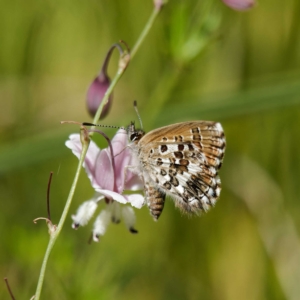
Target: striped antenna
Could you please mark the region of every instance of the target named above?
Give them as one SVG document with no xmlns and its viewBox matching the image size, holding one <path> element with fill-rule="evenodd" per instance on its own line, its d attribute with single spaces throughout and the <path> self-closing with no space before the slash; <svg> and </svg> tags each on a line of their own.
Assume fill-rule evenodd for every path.
<svg viewBox="0 0 300 300">
<path fill-rule="evenodd" d="M 109 128 L 122 129 L 127 130 L 123 127 L 109 125 L 95 124 L 87 122 L 83 122 L 82 125 L 85 126 L 93 126 L 102 127 Z"/>
</svg>

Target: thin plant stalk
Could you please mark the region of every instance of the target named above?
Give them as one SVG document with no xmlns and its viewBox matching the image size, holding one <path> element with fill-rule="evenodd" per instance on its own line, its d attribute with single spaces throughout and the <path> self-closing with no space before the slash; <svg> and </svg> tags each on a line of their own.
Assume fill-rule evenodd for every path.
<svg viewBox="0 0 300 300">
<path fill-rule="evenodd" d="M 49 242 L 45 254 L 39 276 L 36 292 L 34 298 L 35 300 L 39 300 L 45 275 L 48 260 L 52 249 L 61 231 L 64 224 L 70 208 L 75 191 L 79 178 L 82 169 L 82 165 L 84 161 L 88 149 L 89 143 L 84 143 L 79 161 L 75 175 L 63 212 L 59 222 L 55 230 L 51 232 Z M 93 122 L 97 123 L 99 119 L 104 106 L 117 83 L 122 76 L 126 68 L 120 64 L 117 72 L 105 94 L 103 100 L 99 106 L 94 118 Z M 145 39 L 148 33 L 153 25 L 155 19 L 160 11 L 157 7 L 155 7 L 141 34 L 133 48 L 130 58 L 132 59 L 133 57 L 140 47 L 140 46 Z"/>
<path fill-rule="evenodd" d="M 41 269 L 40 274 L 34 299 L 36 300 L 40 298 L 40 294 L 41 292 L 45 274 L 45 272 L 48 260 L 52 249 L 61 231 L 65 221 L 72 201 L 75 191 L 79 178 L 82 167 L 88 148 L 89 144 L 85 143 L 83 146 L 82 151 L 77 168 L 73 182 L 64 208 L 62 215 L 58 224 L 55 231 L 53 231 L 50 235 L 50 237 L 48 245 L 43 261 Z"/>
<path fill-rule="evenodd" d="M 140 47 L 142 43 L 145 39 L 153 25 L 154 22 L 157 16 L 161 10 L 161 8 L 159 9 L 155 7 L 147 23 L 136 42 L 130 53 L 131 57 L 132 58 L 133 58 Z"/>
</svg>

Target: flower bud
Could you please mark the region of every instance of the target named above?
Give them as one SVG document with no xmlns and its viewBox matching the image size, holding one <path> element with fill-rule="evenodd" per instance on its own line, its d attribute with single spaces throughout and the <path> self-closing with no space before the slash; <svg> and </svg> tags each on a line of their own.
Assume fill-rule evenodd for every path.
<svg viewBox="0 0 300 300">
<path fill-rule="evenodd" d="M 87 108 L 91 116 L 94 117 L 97 111 L 110 84 L 110 80 L 108 76 L 107 75 L 105 70 L 101 70 L 100 74 L 96 77 L 90 86 L 87 93 Z M 112 94 L 111 94 L 106 104 L 103 108 L 100 118 L 101 119 L 103 119 L 108 113 L 110 109 L 112 102 Z"/>
<path fill-rule="evenodd" d="M 89 112 L 92 117 L 94 117 L 110 85 L 110 79 L 107 73 L 108 66 L 112 52 L 116 47 L 119 51 L 122 57 L 123 50 L 119 44 L 113 44 L 110 48 L 107 53 L 102 66 L 99 74 L 94 80 L 90 86 L 87 93 L 87 107 Z M 103 119 L 108 113 L 110 109 L 112 102 L 112 94 L 110 94 L 107 102 L 103 108 L 102 113 L 101 111 L 100 119 Z"/>
<path fill-rule="evenodd" d="M 255 1 L 256 0 L 222 0 L 224 4 L 231 8 L 235 10 L 241 11 L 245 11 L 250 9 L 256 4 Z"/>
</svg>

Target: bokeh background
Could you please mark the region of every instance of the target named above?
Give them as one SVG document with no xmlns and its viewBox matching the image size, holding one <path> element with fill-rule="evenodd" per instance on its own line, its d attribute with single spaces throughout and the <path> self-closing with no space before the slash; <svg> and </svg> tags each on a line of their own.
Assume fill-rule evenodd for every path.
<svg viewBox="0 0 300 300">
<path fill-rule="evenodd" d="M 138 235 L 131 235 L 122 223 L 118 225 L 111 224 L 106 234 L 99 243 L 88 244 L 92 222 L 77 231 L 71 230 L 71 216 L 67 221 L 50 257 L 41 299 L 221 299 L 300 299 L 300 244 L 299 240 L 300 212 L 299 192 L 300 162 L 299 142 L 300 138 L 300 2 L 296 0 L 277 1 L 265 0 L 248 12 L 235 12 L 218 1 L 170 1 L 158 17 L 146 39 L 114 91 L 114 103 L 110 114 L 102 123 L 121 126 L 137 119 L 132 104 L 133 100 L 137 100 L 146 131 L 180 121 L 191 120 L 213 120 L 222 122 L 227 138 L 227 147 L 223 167 L 220 173 L 223 184 L 221 197 L 215 208 L 201 217 L 188 218 L 182 215 L 169 200 L 159 221 L 154 223 L 146 207 L 136 211 Z M 53 222 L 57 223 L 65 203 L 78 161 L 64 144 L 69 134 L 79 131 L 76 125 L 60 125 L 60 120 L 91 121 L 85 106 L 86 90 L 99 70 L 109 46 L 122 38 L 132 48 L 152 11 L 152 1 L 112 1 L 102 0 L 72 1 L 2 0 L 0 14 L 0 198 L 0 275 L 8 278 L 16 299 L 29 299 L 34 293 L 48 238 L 47 228 L 42 220 L 35 226 L 32 221 L 35 217 L 46 216 L 46 191 L 50 171 L 54 172 L 51 191 L 51 209 Z M 94 194 L 86 175 L 83 171 L 70 212 L 74 213 L 79 205 Z M 118 55 L 114 53 L 109 68 L 110 76 L 116 71 Z M 0 289 L 0 299 L 9 299 L 4 281 Z M 103 148 L 106 144 L 100 137 L 96 140 Z M 115 130 L 105 130 L 109 136 L 114 136 Z"/>
</svg>

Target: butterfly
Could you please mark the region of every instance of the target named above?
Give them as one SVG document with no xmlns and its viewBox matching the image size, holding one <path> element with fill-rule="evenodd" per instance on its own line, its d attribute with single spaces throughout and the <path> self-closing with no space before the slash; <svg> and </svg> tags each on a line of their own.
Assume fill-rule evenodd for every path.
<svg viewBox="0 0 300 300">
<path fill-rule="evenodd" d="M 142 130 L 136 129 L 133 121 L 129 126 L 127 130 L 129 138 L 131 142 L 129 146 L 132 150 L 138 162 L 137 171 L 144 183 L 145 199 L 154 220 L 157 220 L 163 211 L 166 195 L 174 199 L 176 206 L 180 208 L 183 212 L 194 214 L 205 212 L 216 203 L 221 191 L 221 183 L 218 172 L 222 165 L 226 144 L 224 132 L 220 123 L 209 121 L 190 121 L 175 124 L 159 128 L 146 133 Z"/>
</svg>

